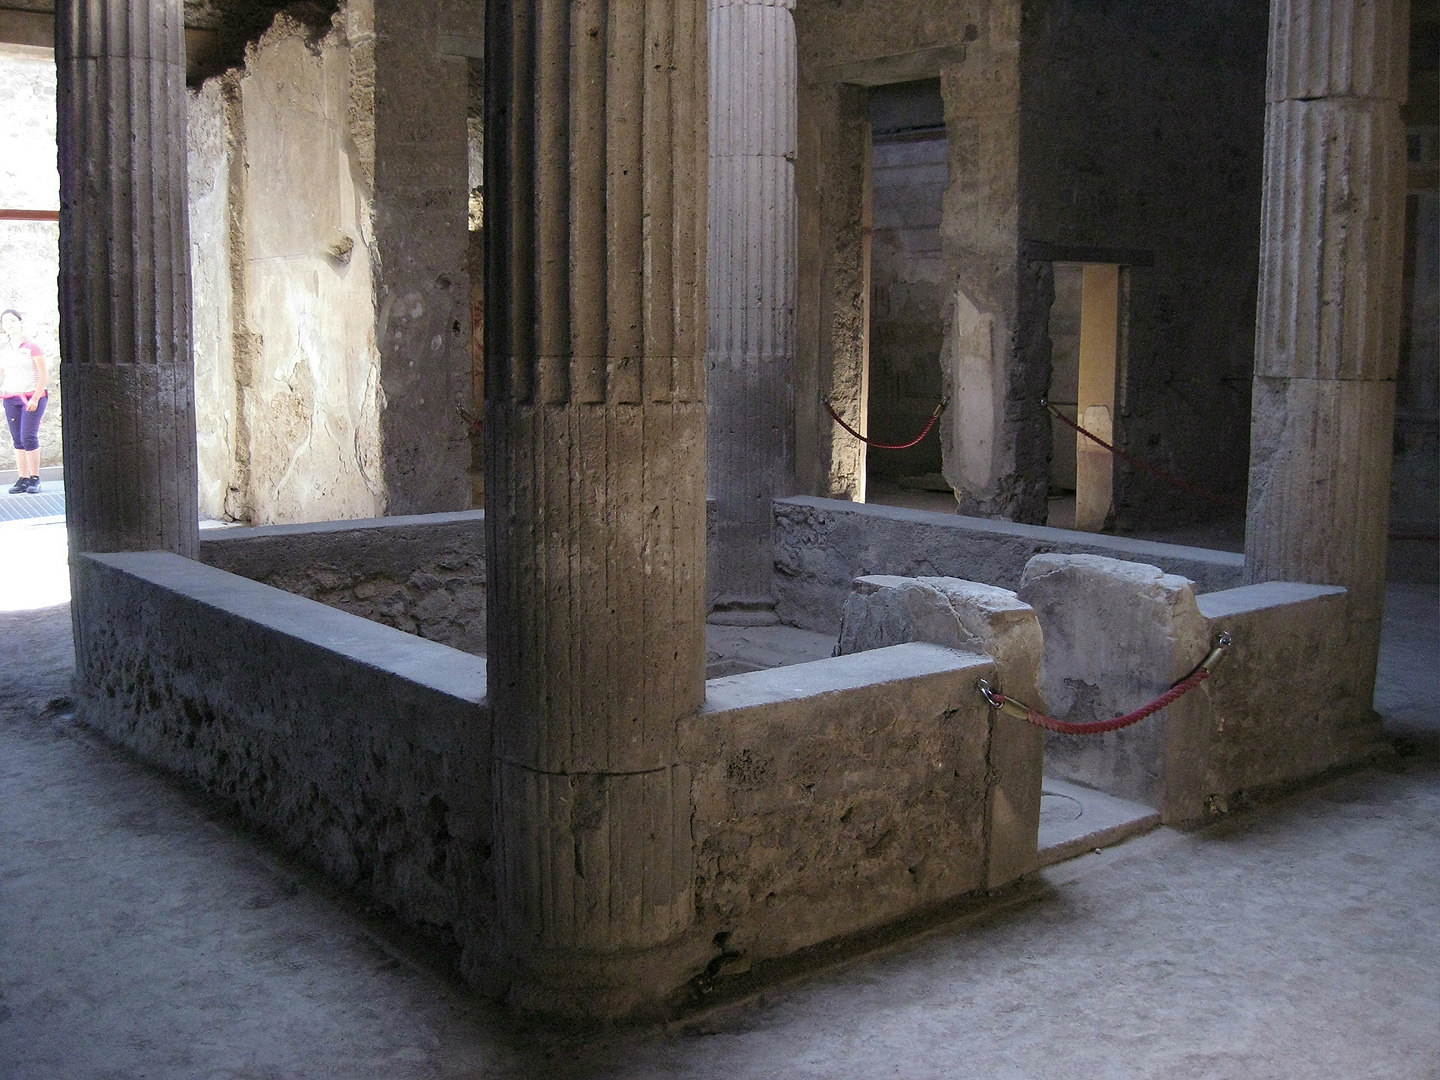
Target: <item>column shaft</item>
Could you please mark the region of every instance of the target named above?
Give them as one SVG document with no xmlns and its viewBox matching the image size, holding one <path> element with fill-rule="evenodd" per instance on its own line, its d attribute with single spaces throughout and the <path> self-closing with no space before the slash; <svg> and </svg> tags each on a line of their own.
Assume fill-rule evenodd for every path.
<svg viewBox="0 0 1440 1080">
<path fill-rule="evenodd" d="M 676 724 L 704 700 L 704 388 L 706 77 L 704 0 L 492 0 L 487 13 L 486 525 L 489 556 L 489 672 L 496 731 L 498 871 L 502 929 L 511 952 L 533 955 L 642 948 L 671 939 L 691 920 L 689 784 L 676 752 Z"/>
<path fill-rule="evenodd" d="M 716 582 L 710 587 L 716 606 L 713 622 L 774 622 L 772 499 L 791 492 L 794 470 L 792 347 L 796 266 L 796 210 L 795 181 L 797 69 L 793 0 L 709 0 L 710 106 L 709 328 L 706 363 L 709 436 L 708 486 L 717 508 Z"/>
<path fill-rule="evenodd" d="M 60 253 L 60 328 L 65 416 L 63 432 L 70 545 L 72 551 L 170 550 L 194 558 L 198 541 L 198 500 L 190 304 L 183 6 L 180 0 L 62 0 L 56 11 L 57 98 L 61 192 Z"/>
<path fill-rule="evenodd" d="M 1384 590 L 1394 393 L 1400 317 L 1404 197 L 1404 131 L 1399 113 L 1407 80 L 1408 7 L 1404 0 L 1277 0 L 1272 6 L 1259 297 L 1246 558 L 1249 581 L 1281 579 L 1344 585 L 1350 590 L 1350 634 L 1357 666 L 1356 692 L 1368 706 L 1375 669 Z"/>
</svg>

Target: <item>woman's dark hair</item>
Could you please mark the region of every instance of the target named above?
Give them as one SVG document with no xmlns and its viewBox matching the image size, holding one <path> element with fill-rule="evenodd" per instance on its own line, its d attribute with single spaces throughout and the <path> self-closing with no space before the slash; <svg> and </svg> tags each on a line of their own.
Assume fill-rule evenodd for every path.
<svg viewBox="0 0 1440 1080">
<path fill-rule="evenodd" d="M 0 311 L 0 320 L 6 315 L 13 315 L 23 323 L 24 317 L 20 311 L 13 309 L 5 309 L 4 311 Z"/>
</svg>

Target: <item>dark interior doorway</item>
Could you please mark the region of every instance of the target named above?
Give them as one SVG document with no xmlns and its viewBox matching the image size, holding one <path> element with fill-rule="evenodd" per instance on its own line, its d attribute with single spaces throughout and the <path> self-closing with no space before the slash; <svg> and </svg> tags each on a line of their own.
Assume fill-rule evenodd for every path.
<svg viewBox="0 0 1440 1080">
<path fill-rule="evenodd" d="M 922 430 L 942 395 L 941 356 L 947 275 L 941 244 L 942 203 L 948 179 L 948 147 L 939 79 L 878 86 L 870 92 L 869 111 L 873 142 L 871 196 L 872 231 L 870 278 L 868 436 L 881 443 L 906 443 Z M 893 486 L 949 489 L 940 478 L 942 449 L 934 433 L 910 450 L 869 450 L 866 487 L 875 492 Z"/>
</svg>

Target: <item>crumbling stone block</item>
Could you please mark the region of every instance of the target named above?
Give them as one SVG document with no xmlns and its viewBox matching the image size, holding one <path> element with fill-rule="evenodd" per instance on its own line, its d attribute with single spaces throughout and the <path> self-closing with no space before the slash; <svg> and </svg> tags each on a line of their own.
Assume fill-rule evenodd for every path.
<svg viewBox="0 0 1440 1080">
<path fill-rule="evenodd" d="M 1197 604 L 1193 582 L 1150 565 L 1091 555 L 1043 554 L 1029 560 L 1017 596 L 1033 607 L 1045 637 L 1041 688 L 1051 716 L 1071 722 L 1107 720 L 1145 705 L 1186 675 L 1208 654 L 1210 629 Z M 1194 773 L 1203 773 L 1203 729 L 1208 711 L 1208 692 L 1204 684 L 1170 706 L 1134 726 L 1101 735 L 1047 735 L 1045 757 L 1046 773 L 1161 809 L 1162 819 L 1174 821 L 1179 810 L 1171 802 L 1178 793 L 1204 784 Z"/>
</svg>

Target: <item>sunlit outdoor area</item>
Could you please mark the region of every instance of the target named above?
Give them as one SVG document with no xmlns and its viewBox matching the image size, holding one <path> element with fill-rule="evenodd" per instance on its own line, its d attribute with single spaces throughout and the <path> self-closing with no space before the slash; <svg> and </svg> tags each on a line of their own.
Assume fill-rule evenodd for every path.
<svg viewBox="0 0 1440 1080">
<path fill-rule="evenodd" d="M 0 46 L 0 98 L 5 108 L 5 123 L 0 126 L 0 325 L 0 375 L 14 451 L 0 458 L 0 556 L 13 570 L 7 588 L 0 593 L 0 611 L 25 611 L 66 603 L 69 599 L 61 429 L 57 279 L 59 186 L 56 159 L 55 65 L 49 49 L 20 45 Z M 34 442 L 33 451 L 19 447 Z"/>
</svg>

